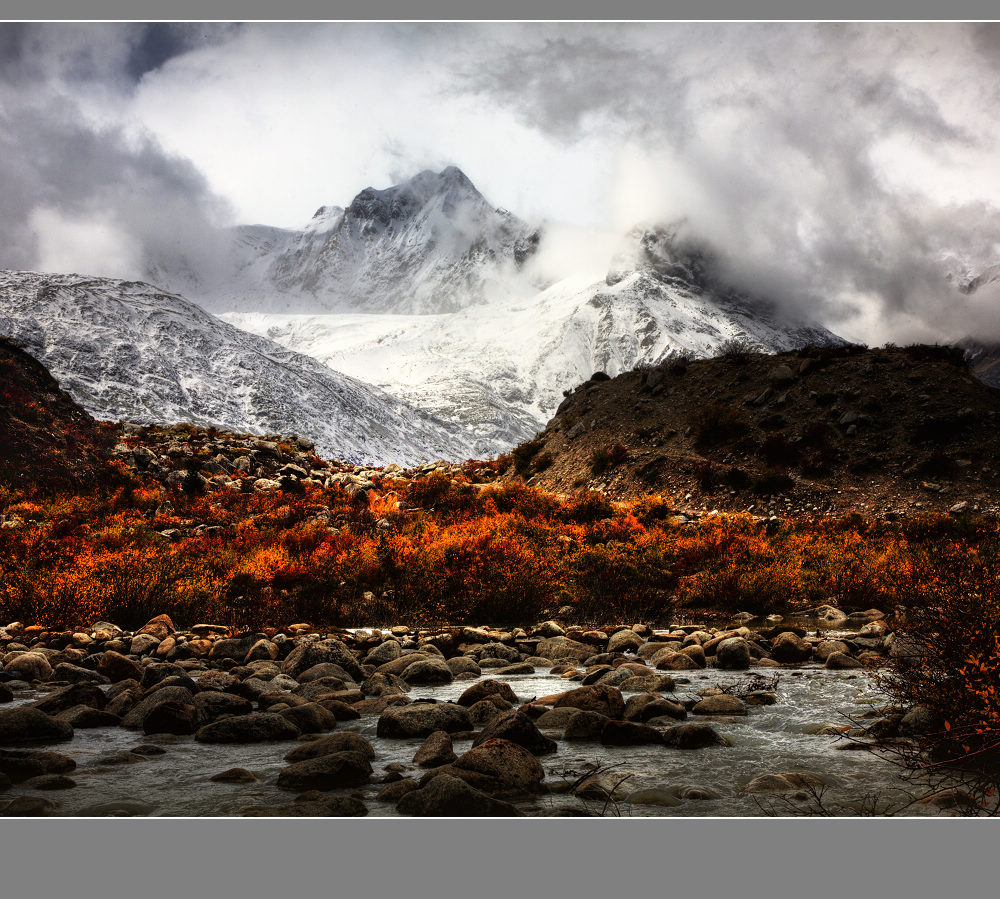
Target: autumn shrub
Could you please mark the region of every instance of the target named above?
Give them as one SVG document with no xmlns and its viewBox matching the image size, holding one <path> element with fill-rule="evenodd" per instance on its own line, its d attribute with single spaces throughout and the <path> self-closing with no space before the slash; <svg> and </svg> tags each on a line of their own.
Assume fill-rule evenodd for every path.
<svg viewBox="0 0 1000 899">
<path fill-rule="evenodd" d="M 757 452 L 768 467 L 775 468 L 786 468 L 794 466 L 801 460 L 801 451 L 782 434 L 770 434 L 765 438 Z"/>
<path fill-rule="evenodd" d="M 569 574 L 575 595 L 575 609 L 581 620 L 596 622 L 619 621 L 639 621 L 668 623 L 675 607 L 672 592 L 675 582 L 667 555 L 653 540 L 636 543 L 610 541 L 599 545 L 581 549 L 571 559 Z"/>
<path fill-rule="evenodd" d="M 537 437 L 516 446 L 510 453 L 516 474 L 526 479 L 531 475 L 533 461 L 536 455 L 541 452 L 544 446 L 544 440 Z"/>
</svg>

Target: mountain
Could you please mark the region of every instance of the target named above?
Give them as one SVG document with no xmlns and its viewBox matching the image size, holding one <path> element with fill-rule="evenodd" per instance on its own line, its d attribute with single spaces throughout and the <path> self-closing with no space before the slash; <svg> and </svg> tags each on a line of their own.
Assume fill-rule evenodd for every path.
<svg viewBox="0 0 1000 899">
<path fill-rule="evenodd" d="M 313 359 L 225 323 L 188 300 L 145 283 L 76 276 L 0 271 L 0 334 L 14 338 L 50 370 L 72 397 L 96 418 L 152 423 L 191 422 L 258 434 L 294 432 L 315 442 L 319 452 L 357 462 L 408 464 L 438 458 L 463 459 L 471 455 L 471 444 L 458 428 L 354 378 L 335 372 Z"/>
<path fill-rule="evenodd" d="M 745 340 L 758 349 L 774 353 L 807 345 L 835 345 L 843 342 L 825 329 L 796 319 L 763 300 L 747 297 L 712 282 L 705 258 L 675 251 L 673 231 L 653 229 L 632 232 L 603 280 L 569 277 L 530 297 L 504 299 L 439 315 L 294 315 L 232 312 L 223 316 L 227 321 L 318 359 L 325 364 L 373 384 L 472 432 L 478 453 L 492 456 L 532 436 L 552 416 L 566 389 L 599 371 L 614 375 L 682 354 L 704 357 L 716 354 L 730 340 Z"/>
<path fill-rule="evenodd" d="M 150 262 L 149 279 L 197 297 L 205 307 L 214 311 L 352 312 L 419 314 L 445 313 L 513 295 L 527 296 L 537 291 L 522 270 L 537 244 L 538 234 L 508 211 L 492 207 L 459 169 L 451 165 L 439 173 L 425 171 L 400 184 L 381 190 L 366 188 L 345 208 L 323 205 L 304 229 L 296 231 L 258 225 L 237 227 L 228 234 L 228 258 L 217 273 L 198 273 Z"/>
<path fill-rule="evenodd" d="M 108 464 L 115 441 L 114 429 L 97 422 L 63 390 L 43 365 L 12 341 L 0 336 L 0 487 L 44 493 L 64 489 L 75 489 L 114 484 L 116 477 Z"/>
<path fill-rule="evenodd" d="M 508 477 L 520 476 L 545 489 L 566 493 L 587 486 L 620 498 L 654 491 L 666 493 L 684 508 L 803 515 L 857 512 L 874 516 L 902 512 L 998 510 L 1000 494 L 1000 392 L 973 379 L 960 349 L 919 345 L 905 348 L 824 347 L 770 355 L 734 350 L 716 358 L 694 361 L 675 359 L 651 368 L 587 380 L 569 394 L 539 436 L 515 450 Z"/>
</svg>

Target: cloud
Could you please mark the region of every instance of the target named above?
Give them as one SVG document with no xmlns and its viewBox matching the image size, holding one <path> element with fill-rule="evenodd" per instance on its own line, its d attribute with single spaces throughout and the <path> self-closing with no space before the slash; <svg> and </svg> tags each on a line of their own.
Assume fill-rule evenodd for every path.
<svg viewBox="0 0 1000 899">
<path fill-rule="evenodd" d="M 807 312 L 850 337 L 870 341 L 1000 335 L 991 300 L 969 298 L 957 289 L 963 277 L 1000 259 L 1000 171 L 995 163 L 1000 137 L 1000 31 L 996 25 L 926 24 L 255 24 L 240 26 L 183 23 L 156 25 L 0 25 L 0 265 L 30 266 L 46 258 L 123 266 L 193 254 L 198 267 L 216 257 L 215 225 L 234 220 L 300 227 L 320 204 L 346 204 L 364 186 L 384 187 L 425 169 L 457 163 L 490 200 L 531 221 L 564 222 L 550 229 L 538 264 L 543 275 L 603 266 L 603 254 L 637 223 L 685 222 L 685 233 L 711 251 L 719 272 L 737 286 Z M 101 239 L 85 241 L 80 227 L 90 221 Z"/>
</svg>

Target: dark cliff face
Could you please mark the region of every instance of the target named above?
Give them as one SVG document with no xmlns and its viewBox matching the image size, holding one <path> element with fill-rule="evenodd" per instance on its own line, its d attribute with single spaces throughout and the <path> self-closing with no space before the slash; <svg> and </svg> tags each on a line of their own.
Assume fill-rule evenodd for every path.
<svg viewBox="0 0 1000 899">
<path fill-rule="evenodd" d="M 0 337 L 0 487 L 31 493 L 49 493 L 67 489 L 83 489 L 112 485 L 117 480 L 108 463 L 114 439 L 114 427 L 97 422 L 70 398 L 42 364 L 7 338 Z"/>
</svg>

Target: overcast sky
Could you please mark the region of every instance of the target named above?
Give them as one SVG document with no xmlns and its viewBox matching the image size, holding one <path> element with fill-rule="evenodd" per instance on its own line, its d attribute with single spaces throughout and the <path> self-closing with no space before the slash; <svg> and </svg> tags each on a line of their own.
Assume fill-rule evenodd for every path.
<svg viewBox="0 0 1000 899">
<path fill-rule="evenodd" d="M 1000 292 L 989 288 L 968 299 L 956 289 L 955 275 L 1000 261 L 1000 27 L 992 25 L 649 25 L 7 25 L 0 25 L 0 265 L 132 276 L 145 254 L 211 254 L 213 228 L 242 221 L 301 227 L 321 204 L 345 205 L 364 186 L 384 187 L 424 169 L 458 164 L 491 201 L 531 221 L 557 221 L 580 228 L 580 265 L 603 250 L 592 232 L 615 237 L 638 223 L 687 221 L 690 233 L 720 254 L 734 281 L 804 308 L 847 336 L 868 341 L 957 338 L 965 332 L 1000 339 Z"/>
</svg>

